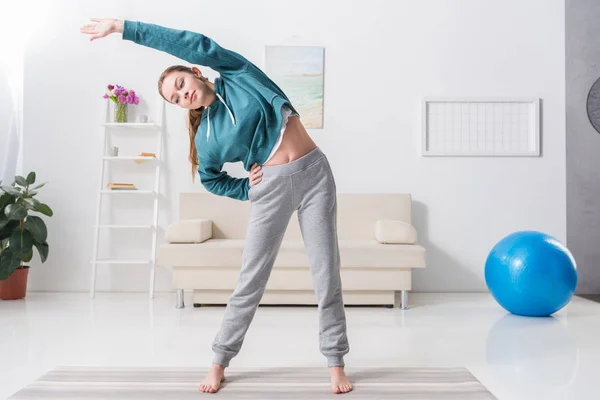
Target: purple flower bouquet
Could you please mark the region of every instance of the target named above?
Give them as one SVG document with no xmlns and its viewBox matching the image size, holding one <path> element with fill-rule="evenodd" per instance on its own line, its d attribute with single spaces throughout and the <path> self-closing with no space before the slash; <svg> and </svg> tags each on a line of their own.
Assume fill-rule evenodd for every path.
<svg viewBox="0 0 600 400">
<path fill-rule="evenodd" d="M 103 98 L 107 99 L 111 99 L 115 104 L 115 122 L 123 123 L 127 121 L 127 104 L 139 104 L 139 99 L 136 94 L 134 90 L 129 90 L 121 86 L 117 85 L 108 85 L 105 93 Z"/>
</svg>

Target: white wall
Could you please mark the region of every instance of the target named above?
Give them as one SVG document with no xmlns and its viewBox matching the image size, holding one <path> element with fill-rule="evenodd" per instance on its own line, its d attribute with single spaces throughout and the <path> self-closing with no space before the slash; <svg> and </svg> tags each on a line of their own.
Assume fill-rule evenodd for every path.
<svg viewBox="0 0 600 400">
<path fill-rule="evenodd" d="M 4 184 L 9 184 L 13 181 L 17 169 L 22 166 L 21 152 L 22 116 L 23 70 L 23 47 L 28 35 L 22 35 L 16 38 L 10 36 L 21 21 L 15 17 L 18 6 L 12 4 L 8 7 L 3 6 L 2 11 L 8 16 L 0 26 L 0 67 L 0 181 L 4 181 Z"/>
<path fill-rule="evenodd" d="M 0 64 L 0 158 L 0 181 L 4 181 L 4 184 L 10 183 L 14 174 L 14 148 L 13 141 L 14 131 L 14 105 L 12 95 L 12 91 L 8 83 L 7 75 Z M 9 147 L 12 152 L 8 151 Z"/>
<path fill-rule="evenodd" d="M 326 49 L 324 129 L 309 132 L 331 160 L 339 192 L 411 192 L 415 199 L 414 218 L 422 244 L 428 249 L 428 268 L 415 274 L 415 291 L 484 291 L 483 266 L 488 251 L 503 235 L 519 229 L 539 229 L 564 240 L 566 235 L 565 206 L 565 116 L 564 2 L 560 0 L 470 0 L 382 1 L 361 2 L 306 0 L 302 4 L 272 0 L 252 1 L 104 1 L 98 4 L 55 0 L 40 38 L 27 49 L 25 63 L 25 170 L 36 170 L 41 181 L 50 182 L 38 196 L 53 207 L 56 215 L 49 221 L 51 253 L 49 261 L 31 271 L 30 290 L 88 290 L 100 148 L 105 101 L 101 97 L 104 85 L 115 82 L 134 88 L 143 99 L 139 112 L 153 112 L 157 76 L 168 66 L 181 60 L 113 37 L 90 43 L 78 30 L 91 17 L 115 17 L 152 22 L 172 27 L 201 31 L 262 67 L 265 44 L 323 45 Z M 420 103 L 423 96 L 531 96 L 543 99 L 543 156 L 539 158 L 420 158 Z M 179 191 L 203 191 L 199 182 L 191 184 L 187 156 L 187 133 L 182 110 L 167 106 L 168 139 L 162 190 L 165 200 L 161 222 L 163 228 L 176 217 Z M 99 270 L 99 290 L 147 290 L 146 268 L 121 266 Z M 157 276 L 157 290 L 170 290 L 169 273 L 161 269 Z M 234 176 L 243 173 L 242 165 L 228 167 Z"/>
</svg>

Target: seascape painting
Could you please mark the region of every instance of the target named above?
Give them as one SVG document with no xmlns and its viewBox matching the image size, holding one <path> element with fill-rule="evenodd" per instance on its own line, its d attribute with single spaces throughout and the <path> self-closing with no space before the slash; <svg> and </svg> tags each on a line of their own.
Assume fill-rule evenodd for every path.
<svg viewBox="0 0 600 400">
<path fill-rule="evenodd" d="M 324 48 L 312 46 L 266 46 L 266 72 L 269 76 L 286 94 L 298 112 L 303 123 L 306 128 L 323 129 L 323 98 L 324 76 Z"/>
</svg>

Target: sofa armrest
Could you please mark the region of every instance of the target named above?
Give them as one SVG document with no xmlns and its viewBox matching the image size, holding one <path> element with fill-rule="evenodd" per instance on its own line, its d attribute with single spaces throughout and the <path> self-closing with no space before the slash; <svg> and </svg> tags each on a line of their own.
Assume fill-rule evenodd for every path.
<svg viewBox="0 0 600 400">
<path fill-rule="evenodd" d="M 375 237 L 379 243 L 390 244 L 416 244 L 417 238 L 417 234 L 416 229 L 412 225 L 402 221 L 394 220 L 376 220 Z"/>
<path fill-rule="evenodd" d="M 200 243 L 212 238 L 212 221 L 207 219 L 187 219 L 178 221 L 169 225 L 166 232 L 165 241 L 172 243 Z"/>
</svg>

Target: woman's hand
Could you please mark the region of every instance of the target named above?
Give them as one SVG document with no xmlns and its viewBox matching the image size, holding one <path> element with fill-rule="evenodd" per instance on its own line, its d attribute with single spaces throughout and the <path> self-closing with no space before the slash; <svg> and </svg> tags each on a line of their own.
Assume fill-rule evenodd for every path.
<svg viewBox="0 0 600 400">
<path fill-rule="evenodd" d="M 91 34 L 90 41 L 108 36 L 110 34 L 116 32 L 123 32 L 123 20 L 113 19 L 115 18 L 109 18 L 101 19 L 91 18 L 91 21 L 96 22 L 93 24 L 87 24 L 80 28 L 80 32 L 86 34 Z"/>
<path fill-rule="evenodd" d="M 251 187 L 259 183 L 262 179 L 262 175 L 261 166 L 260 166 L 256 163 L 254 163 L 251 169 L 249 177 L 250 185 Z"/>
</svg>

